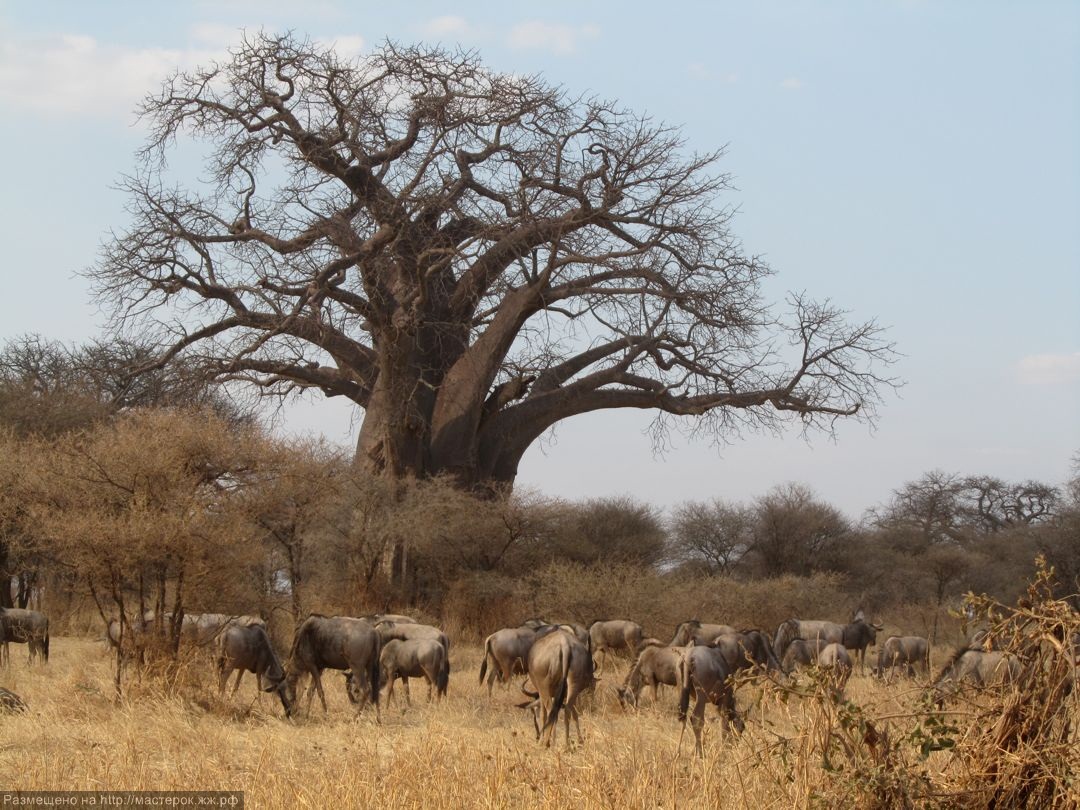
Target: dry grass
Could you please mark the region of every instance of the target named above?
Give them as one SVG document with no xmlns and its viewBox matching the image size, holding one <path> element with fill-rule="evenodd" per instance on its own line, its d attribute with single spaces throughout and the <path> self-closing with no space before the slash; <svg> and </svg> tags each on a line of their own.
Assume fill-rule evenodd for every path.
<svg viewBox="0 0 1080 810">
<path fill-rule="evenodd" d="M 585 745 L 567 752 L 560 735 L 558 748 L 543 751 L 535 741 L 530 719 L 513 705 L 520 693 L 497 688 L 491 702 L 476 683 L 481 650 L 471 647 L 455 651 L 449 699 L 439 706 L 423 703 L 425 688 L 414 688 L 417 703 L 404 713 L 400 704 L 384 709 L 381 726 L 368 713 L 357 719 L 336 673 L 326 674 L 330 713 L 324 717 L 316 699 L 313 715 L 289 723 L 269 696 L 256 696 L 253 676 L 247 675 L 236 701 L 219 701 L 208 675 L 187 684 L 180 695 L 164 695 L 148 684 L 133 683 L 128 697 L 118 704 L 111 694 L 111 660 L 100 642 L 57 637 L 49 666 L 30 667 L 17 646 L 12 668 L 0 673 L 0 683 L 23 696 L 31 708 L 27 714 L 0 717 L 0 769 L 7 787 L 26 789 L 232 789 L 245 791 L 250 806 L 508 807 L 575 807 L 812 806 L 811 794 L 830 778 L 794 733 L 796 724 L 808 725 L 809 702 L 765 696 L 750 714 L 768 717 L 768 724 L 752 723 L 742 739 L 721 740 L 717 723 L 709 722 L 705 760 L 695 760 L 690 730 L 681 744 L 672 691 L 661 695 L 661 706 L 627 715 L 614 699 L 613 682 L 622 678 L 626 664 L 603 680 L 582 717 Z M 887 700 L 902 712 L 912 686 L 888 688 L 856 675 L 848 690 L 853 699 Z M 740 705 L 760 693 L 744 687 Z"/>
<path fill-rule="evenodd" d="M 30 667 L 18 646 L 11 669 L 0 671 L 0 683 L 23 696 L 31 708 L 27 714 L 0 716 L 0 772 L 6 789 L 171 789 L 244 790 L 248 807 L 621 807 L 681 807 L 960 806 L 965 803 L 936 790 L 928 776 L 946 771 L 948 753 L 931 753 L 924 762 L 909 739 L 916 725 L 921 686 L 906 680 L 887 686 L 857 672 L 847 686 L 848 705 L 744 685 L 739 692 L 740 709 L 749 711 L 750 721 L 742 737 L 724 739 L 710 709 L 704 760 L 694 758 L 692 731 L 681 740 L 672 690 L 661 694 L 659 707 L 652 707 L 646 691 L 638 714 L 622 711 L 613 690 L 626 672 L 626 662 L 607 674 L 582 714 L 585 745 L 567 751 L 560 728 L 557 747 L 547 751 L 537 745 L 529 717 L 513 705 L 520 692 L 496 688 L 492 701 L 476 683 L 481 649 L 465 646 L 453 652 L 450 697 L 440 705 L 424 703 L 426 690 L 414 681 L 414 707 L 384 706 L 381 726 L 369 712 L 357 719 L 337 673 L 326 673 L 330 713 L 324 716 L 316 698 L 313 714 L 290 723 L 269 696 L 256 696 L 253 676 L 247 675 L 236 700 L 219 701 L 207 670 L 189 670 L 179 694 L 166 695 L 148 681 L 132 683 L 127 698 L 118 704 L 111 692 L 111 660 L 100 642 L 56 637 L 48 666 Z M 867 737 L 864 719 L 871 717 L 876 740 Z M 811 693 L 818 687 L 805 679 L 799 688 Z"/>
</svg>

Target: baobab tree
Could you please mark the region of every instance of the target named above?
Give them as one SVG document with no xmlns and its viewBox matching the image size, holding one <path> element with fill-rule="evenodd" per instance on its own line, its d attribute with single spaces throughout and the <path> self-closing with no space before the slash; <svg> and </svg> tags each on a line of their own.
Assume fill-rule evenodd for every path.
<svg viewBox="0 0 1080 810">
<path fill-rule="evenodd" d="M 349 399 L 364 410 L 356 458 L 375 473 L 397 477 L 450 473 L 466 488 L 512 484 L 525 449 L 560 420 L 609 408 L 652 409 L 659 432 L 676 422 L 721 439 L 747 426 L 776 428 L 792 413 L 809 425 L 830 428 L 839 417 L 872 418 L 893 352 L 875 322 L 851 325 L 837 308 L 794 294 L 787 314 L 774 313 L 759 289 L 768 266 L 743 251 L 729 227 L 734 210 L 720 199 L 731 183 L 716 167 L 722 152 L 688 153 L 679 131 L 595 98 L 573 96 L 539 78 L 486 70 L 474 54 L 386 44 L 354 62 L 307 41 L 261 34 L 245 38 L 224 63 L 175 75 L 140 107 L 151 133 L 126 187 L 133 223 L 113 239 L 90 274 L 102 299 L 113 304 L 118 325 L 153 330 L 164 349 L 159 364 L 182 356 L 218 381 L 245 381 L 270 396 L 312 390 Z M 205 180 L 185 185 L 169 174 L 165 159 L 190 140 L 207 153 Z"/>
</svg>

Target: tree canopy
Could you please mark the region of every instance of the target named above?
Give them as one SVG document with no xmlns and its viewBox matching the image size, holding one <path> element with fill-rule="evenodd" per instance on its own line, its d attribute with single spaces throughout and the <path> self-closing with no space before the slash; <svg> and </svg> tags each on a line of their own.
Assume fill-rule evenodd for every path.
<svg viewBox="0 0 1080 810">
<path fill-rule="evenodd" d="M 140 110 L 151 131 L 135 172 L 124 181 L 133 223 L 110 242 L 91 273 L 99 296 L 114 305 L 117 325 L 149 333 L 165 347 L 157 365 L 182 357 L 213 380 L 249 382 L 271 396 L 312 390 L 349 399 L 365 410 L 356 454 L 369 469 L 393 476 L 450 473 L 465 486 L 512 484 L 525 449 L 560 420 L 606 408 L 654 410 L 659 433 L 677 423 L 722 441 L 744 427 L 776 429 L 786 413 L 827 429 L 840 417 L 872 418 L 894 352 L 875 322 L 851 324 L 837 307 L 793 293 L 783 314 L 763 299 L 761 283 L 769 267 L 744 251 L 731 229 L 730 177 L 717 169 L 722 152 L 689 152 L 680 131 L 596 98 L 574 95 L 537 77 L 492 72 L 473 54 L 387 43 L 355 62 L 293 36 L 247 36 L 226 62 L 175 74 Z M 184 185 L 171 177 L 166 159 L 190 140 L 207 149 L 205 179 Z"/>
</svg>

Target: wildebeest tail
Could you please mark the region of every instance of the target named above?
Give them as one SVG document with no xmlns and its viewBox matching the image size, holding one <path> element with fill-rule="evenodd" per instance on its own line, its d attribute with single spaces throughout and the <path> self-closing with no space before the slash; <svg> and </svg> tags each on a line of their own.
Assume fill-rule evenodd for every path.
<svg viewBox="0 0 1080 810">
<path fill-rule="evenodd" d="M 568 686 L 569 667 L 570 662 L 563 657 L 563 651 L 559 650 L 559 670 L 561 674 L 560 684 L 554 697 L 550 713 L 541 732 L 542 733 L 555 725 L 559 713 L 565 703 Z"/>
<path fill-rule="evenodd" d="M 446 696 L 448 688 L 448 683 L 450 671 L 449 659 L 448 655 L 444 650 L 436 678 L 437 695 L 442 696 Z M 481 684 L 483 679 L 481 676 Z"/>
<path fill-rule="evenodd" d="M 44 660 L 48 663 L 49 657 L 49 632 L 48 621 L 46 620 L 44 637 L 43 640 L 43 648 Z"/>
<path fill-rule="evenodd" d="M 489 656 L 492 656 L 491 647 L 491 636 L 488 636 L 485 642 L 485 651 L 479 674 L 479 683 L 482 687 L 487 670 Z"/>
<path fill-rule="evenodd" d="M 684 655 L 679 664 L 680 682 L 681 680 L 678 718 L 681 723 L 685 723 L 687 713 L 689 706 L 690 694 L 692 687 L 692 671 L 689 655 Z"/>
</svg>

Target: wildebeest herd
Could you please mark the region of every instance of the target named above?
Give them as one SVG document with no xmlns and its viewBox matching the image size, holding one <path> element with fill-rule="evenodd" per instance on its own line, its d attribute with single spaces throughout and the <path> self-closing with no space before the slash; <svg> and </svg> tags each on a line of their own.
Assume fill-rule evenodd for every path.
<svg viewBox="0 0 1080 810">
<path fill-rule="evenodd" d="M 588 626 L 535 619 L 491 633 L 484 642 L 478 682 L 487 684 L 489 698 L 496 681 L 508 686 L 516 676 L 522 676 L 521 692 L 529 699 L 518 706 L 531 710 L 536 737 L 550 746 L 560 713 L 564 718 L 566 741 L 570 745 L 570 720 L 575 722 L 578 740 L 582 740 L 579 718 L 581 696 L 595 687 L 609 654 L 631 655 L 634 662 L 616 694 L 623 708 L 637 708 L 642 690 L 649 686 L 654 703 L 660 686 L 673 686 L 678 696 L 678 718 L 692 723 L 699 755 L 706 704 L 719 708 L 723 728 L 743 729 L 743 720 L 736 708 L 735 691 L 741 673 L 782 681 L 803 667 L 817 667 L 837 694 L 841 695 L 856 659 L 863 669 L 866 649 L 875 643 L 882 626 L 867 621 L 860 610 L 848 624 L 791 619 L 781 623 L 771 638 L 761 631 L 691 620 L 680 623 L 669 642 L 647 637 L 641 624 L 628 620 L 599 620 Z M 139 640 L 172 626 L 183 643 L 212 649 L 221 697 L 232 672 L 238 673 L 231 694 L 235 695 L 245 672 L 255 673 L 258 689 L 279 696 L 286 718 L 295 715 L 301 681 L 308 678 L 306 710 L 309 714 L 315 692 L 328 712 L 321 674 L 327 669 L 343 671 L 348 698 L 360 713 L 370 702 L 379 720 L 380 691 L 392 698 L 394 683 L 401 680 L 408 702 L 410 677 L 427 681 L 429 702 L 447 695 L 450 670 L 450 640 L 442 630 L 399 614 L 372 614 L 360 617 L 309 615 L 298 627 L 284 662 L 276 654 L 264 621 L 257 616 L 214 613 L 157 616 L 148 611 L 136 625 L 114 619 L 107 624 L 105 638 L 121 658 L 140 648 Z M 965 681 L 980 685 L 1016 679 L 1020 664 L 1013 655 L 989 649 L 977 638 L 955 651 L 932 685 L 939 702 Z M 0 608 L 0 651 L 6 662 L 8 642 L 27 643 L 31 662 L 49 660 L 49 619 L 38 611 Z M 900 674 L 930 676 L 929 641 L 918 636 L 890 636 L 880 644 L 874 674 L 888 681 Z M 25 703 L 11 692 L 0 690 L 0 710 L 24 710 Z"/>
</svg>

